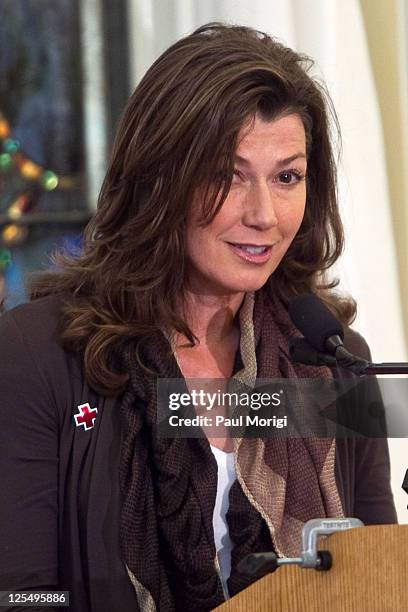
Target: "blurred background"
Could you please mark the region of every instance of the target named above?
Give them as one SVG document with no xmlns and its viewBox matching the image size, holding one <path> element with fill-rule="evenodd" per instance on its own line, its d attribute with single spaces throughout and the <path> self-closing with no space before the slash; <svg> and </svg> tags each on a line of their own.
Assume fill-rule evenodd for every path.
<svg viewBox="0 0 408 612">
<path fill-rule="evenodd" d="M 407 361 L 408 334 L 408 6 L 404 0 L 169 0 L 0 0 L 0 298 L 6 296 L 6 309 L 28 300 L 23 284 L 28 272 L 50 266 L 49 255 L 57 247 L 80 250 L 82 231 L 95 209 L 117 121 L 130 93 L 153 61 L 171 43 L 206 22 L 219 20 L 256 27 L 315 59 L 314 75 L 326 82 L 338 114 L 342 130 L 339 194 L 346 235 L 346 250 L 333 273 L 341 279 L 340 290 L 354 295 L 359 307 L 355 327 L 366 337 L 376 361 Z M 390 440 L 394 492 L 401 522 L 408 522 L 406 494 L 401 491 L 402 478 L 408 466 L 407 439 Z"/>
</svg>

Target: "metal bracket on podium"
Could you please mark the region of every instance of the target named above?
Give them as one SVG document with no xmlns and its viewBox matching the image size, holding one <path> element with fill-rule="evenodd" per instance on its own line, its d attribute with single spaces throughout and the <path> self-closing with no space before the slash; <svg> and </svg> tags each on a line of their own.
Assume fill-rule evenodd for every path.
<svg viewBox="0 0 408 612">
<path fill-rule="evenodd" d="M 354 518 L 346 518 L 342 519 L 314 519 L 305 523 L 302 530 L 302 540 L 301 567 L 320 569 L 321 561 L 319 553 L 324 551 L 317 551 L 317 541 L 319 536 L 325 536 L 340 531 L 347 530 L 352 528 L 364 526 L 361 520 Z"/>
<path fill-rule="evenodd" d="M 301 556 L 293 558 L 287 557 L 279 558 L 274 552 L 248 554 L 238 565 L 238 571 L 248 575 L 260 577 L 275 570 L 282 565 L 296 564 L 303 568 L 312 568 L 322 571 L 326 571 L 331 568 L 332 560 L 330 552 L 317 550 L 317 543 L 319 536 L 325 536 L 340 531 L 348 530 L 352 528 L 365 526 L 358 518 L 326 518 L 324 519 L 313 519 L 306 522 L 303 527 L 301 536 L 302 544 L 302 549 Z"/>
</svg>

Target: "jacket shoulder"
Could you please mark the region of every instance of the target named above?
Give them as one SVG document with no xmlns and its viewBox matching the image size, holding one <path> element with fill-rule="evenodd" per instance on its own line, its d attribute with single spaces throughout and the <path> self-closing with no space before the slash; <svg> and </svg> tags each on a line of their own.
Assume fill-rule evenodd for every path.
<svg viewBox="0 0 408 612">
<path fill-rule="evenodd" d="M 24 340 L 28 345 L 49 350 L 54 346 L 56 351 L 60 348 L 58 343 L 59 335 L 58 329 L 60 320 L 61 308 L 63 301 L 61 297 L 56 295 L 50 295 L 15 307 L 2 314 L 0 318 L 0 342 L 7 336 L 7 332 L 10 328 L 17 327 Z"/>
<path fill-rule="evenodd" d="M 366 341 L 362 335 L 358 332 L 354 330 L 349 327 L 345 327 L 344 332 L 344 344 L 347 350 L 353 354 L 357 356 L 361 357 L 369 361 L 371 360 L 371 353 L 368 345 Z"/>
<path fill-rule="evenodd" d="M 46 388 L 56 397 L 67 391 L 68 382 L 82 377 L 80 356 L 76 353 L 68 351 L 63 347 L 60 338 L 61 307 L 63 303 L 63 297 L 56 295 L 51 295 L 19 305 L 4 313 L 0 317 L 0 354 L 10 367 L 11 362 L 18 371 L 28 373 L 35 372 Z"/>
</svg>

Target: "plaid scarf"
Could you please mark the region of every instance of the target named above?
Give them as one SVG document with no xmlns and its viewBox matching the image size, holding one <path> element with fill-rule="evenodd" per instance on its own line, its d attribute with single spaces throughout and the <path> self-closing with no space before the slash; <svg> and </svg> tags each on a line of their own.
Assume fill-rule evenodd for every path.
<svg viewBox="0 0 408 612">
<path fill-rule="evenodd" d="M 210 611 L 224 601 L 223 590 L 215 565 L 216 555 L 212 522 L 217 486 L 217 465 L 207 439 L 161 438 L 157 436 L 156 377 L 148 374 L 137 365 L 132 344 L 128 346 L 121 353 L 123 364 L 130 376 L 129 385 L 122 398 L 120 413 L 123 433 L 119 474 L 122 499 L 120 526 L 120 541 L 123 558 L 138 597 L 139 605 L 144 612 Z M 243 438 L 234 440 L 237 478 L 230 491 L 227 520 L 233 545 L 231 575 L 228 581 L 229 593 L 233 595 L 250 584 L 251 579 L 238 573 L 235 566 L 248 553 L 274 549 L 280 556 L 298 556 L 303 523 L 312 518 L 344 516 L 335 478 L 335 440 L 331 438 Z M 292 363 L 289 357 L 289 340 L 300 335 L 292 323 L 283 304 L 264 289 L 254 295 L 248 293 L 239 314 L 241 331 L 240 354 L 241 367 L 234 377 L 247 383 L 256 378 L 328 378 L 332 375 L 327 368 L 306 366 Z M 169 359 L 169 343 L 163 334 L 157 334 L 142 351 L 143 362 L 163 378 L 183 378 L 174 356 Z"/>
</svg>

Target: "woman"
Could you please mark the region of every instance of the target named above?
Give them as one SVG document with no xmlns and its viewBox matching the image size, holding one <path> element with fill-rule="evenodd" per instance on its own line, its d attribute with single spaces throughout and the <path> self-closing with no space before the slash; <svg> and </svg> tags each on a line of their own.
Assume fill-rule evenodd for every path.
<svg viewBox="0 0 408 612">
<path fill-rule="evenodd" d="M 346 325 L 354 317 L 354 302 L 336 297 L 323 273 L 338 259 L 344 238 L 336 200 L 335 173 L 329 126 L 330 105 L 322 88 L 307 74 L 311 61 L 252 28 L 214 24 L 203 26 L 162 53 L 138 85 L 123 114 L 96 213 L 85 232 L 83 250 L 78 256 L 56 254 L 57 270 L 40 274 L 31 282 L 31 302 L 6 313 L 0 320 L 1 378 L 2 481 L 7 497 L 0 510 L 2 589 L 69 589 L 73 610 L 210 610 L 251 582 L 237 571 L 237 563 L 249 552 L 275 549 L 280 556 L 297 554 L 301 527 L 307 519 L 324 516 L 357 516 L 367 523 L 396 522 L 390 486 L 388 452 L 385 440 L 233 439 L 225 429 L 221 437 L 165 439 L 157 435 L 156 381 L 160 378 L 205 379 L 300 377 L 330 378 L 335 374 L 327 368 L 291 363 L 288 340 L 299 335 L 286 314 L 289 299 L 304 292 L 319 294 Z M 360 336 L 348 329 L 345 340 L 351 350 L 366 356 L 368 348 Z"/>
</svg>

